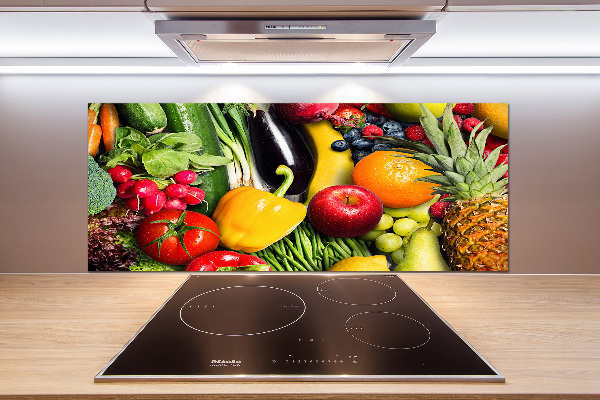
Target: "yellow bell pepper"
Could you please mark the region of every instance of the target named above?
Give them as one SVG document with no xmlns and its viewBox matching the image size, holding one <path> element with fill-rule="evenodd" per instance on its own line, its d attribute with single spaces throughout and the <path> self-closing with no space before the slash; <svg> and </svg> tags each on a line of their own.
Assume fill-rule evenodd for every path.
<svg viewBox="0 0 600 400">
<path fill-rule="evenodd" d="M 293 181 L 293 173 L 289 167 L 281 165 L 277 168 L 276 173 L 285 177 L 282 186 L 273 193 L 271 193 L 247 186 L 238 187 L 226 193 L 220 200 L 212 216 L 213 220 L 217 223 L 221 234 L 221 245 L 232 250 L 237 250 L 250 253 L 263 249 L 282 238 L 291 232 L 303 221 L 306 215 L 306 205 L 285 199 L 283 196 Z"/>
</svg>

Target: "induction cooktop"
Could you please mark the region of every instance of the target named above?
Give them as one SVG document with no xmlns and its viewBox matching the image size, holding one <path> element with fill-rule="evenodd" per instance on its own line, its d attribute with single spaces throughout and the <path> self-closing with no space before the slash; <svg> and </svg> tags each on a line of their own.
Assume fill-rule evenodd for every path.
<svg viewBox="0 0 600 400">
<path fill-rule="evenodd" d="M 136 381 L 245 381 L 249 380 L 312 381 L 459 381 L 504 382 L 504 377 L 471 346 L 397 275 L 382 273 L 365 274 L 329 273 L 203 273 L 189 275 L 184 282 L 95 378 L 95 382 Z"/>
</svg>

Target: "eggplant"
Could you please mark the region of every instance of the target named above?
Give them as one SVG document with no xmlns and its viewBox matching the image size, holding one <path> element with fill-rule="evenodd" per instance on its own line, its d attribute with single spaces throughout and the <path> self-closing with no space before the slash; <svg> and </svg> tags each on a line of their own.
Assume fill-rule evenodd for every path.
<svg viewBox="0 0 600 400">
<path fill-rule="evenodd" d="M 314 171 L 314 158 L 300 130 L 294 125 L 280 118 L 271 107 L 256 105 L 248 117 L 249 136 L 257 171 L 263 181 L 272 188 L 277 188 L 283 183 L 284 177 L 276 174 L 276 170 L 279 165 L 286 165 L 292 170 L 294 177 L 292 184 L 286 193 L 290 195 L 299 195 L 306 191 Z"/>
</svg>

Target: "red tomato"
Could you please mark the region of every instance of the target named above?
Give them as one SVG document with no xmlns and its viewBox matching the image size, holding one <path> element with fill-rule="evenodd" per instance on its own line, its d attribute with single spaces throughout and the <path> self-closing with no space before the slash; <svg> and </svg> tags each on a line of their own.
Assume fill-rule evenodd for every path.
<svg viewBox="0 0 600 400">
<path fill-rule="evenodd" d="M 161 262 L 174 265 L 185 265 L 194 258 L 217 249 L 220 239 L 220 232 L 216 224 L 211 218 L 199 213 L 185 210 L 167 209 L 155 213 L 144 219 L 136 231 L 136 240 L 140 248 L 148 255 L 154 259 Z"/>
</svg>

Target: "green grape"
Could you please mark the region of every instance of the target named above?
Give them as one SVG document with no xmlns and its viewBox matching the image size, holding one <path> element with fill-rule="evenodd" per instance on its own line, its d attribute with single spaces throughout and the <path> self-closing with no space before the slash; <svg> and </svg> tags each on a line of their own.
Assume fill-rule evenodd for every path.
<svg viewBox="0 0 600 400">
<path fill-rule="evenodd" d="M 389 215 L 393 217 L 394 218 L 398 218 L 405 217 L 409 214 L 412 209 L 412 207 L 408 208 L 392 208 L 384 207 L 384 213 Z"/>
<path fill-rule="evenodd" d="M 375 245 L 378 250 L 388 253 L 395 251 L 402 247 L 403 241 L 401 237 L 393 233 L 386 233 L 379 236 L 375 241 Z"/>
<path fill-rule="evenodd" d="M 433 232 L 434 232 L 436 236 L 440 236 L 442 233 L 442 228 L 440 224 L 436 222 L 434 222 L 431 228 Z"/>
<path fill-rule="evenodd" d="M 359 237 L 360 240 L 367 241 L 371 242 L 376 240 L 379 236 L 385 233 L 385 231 L 383 230 L 372 230 Z"/>
<path fill-rule="evenodd" d="M 434 203 L 440 199 L 440 195 L 435 195 L 432 199 L 420 205 L 415 206 L 411 208 L 409 214 L 408 212 L 407 217 L 412 219 L 418 222 L 429 222 L 430 218 L 429 211 L 429 207 Z"/>
<path fill-rule="evenodd" d="M 391 255 L 392 261 L 397 264 L 403 259 L 404 255 L 404 248 L 402 247 L 392 252 Z"/>
<path fill-rule="evenodd" d="M 407 217 L 412 219 L 418 222 L 422 222 L 426 223 L 429 222 L 430 218 L 429 211 L 429 205 L 424 204 L 414 207 L 413 207 L 412 211 L 409 213 Z"/>
<path fill-rule="evenodd" d="M 391 228 L 393 225 L 394 221 L 393 217 L 389 215 L 384 213 L 381 218 L 378 224 L 372 229 L 375 230 L 379 230 L 384 231 Z"/>
<path fill-rule="evenodd" d="M 418 228 L 418 224 L 415 220 L 408 218 L 400 218 L 395 221 L 393 226 L 393 230 L 397 235 L 402 236 L 409 236 Z"/>
</svg>

